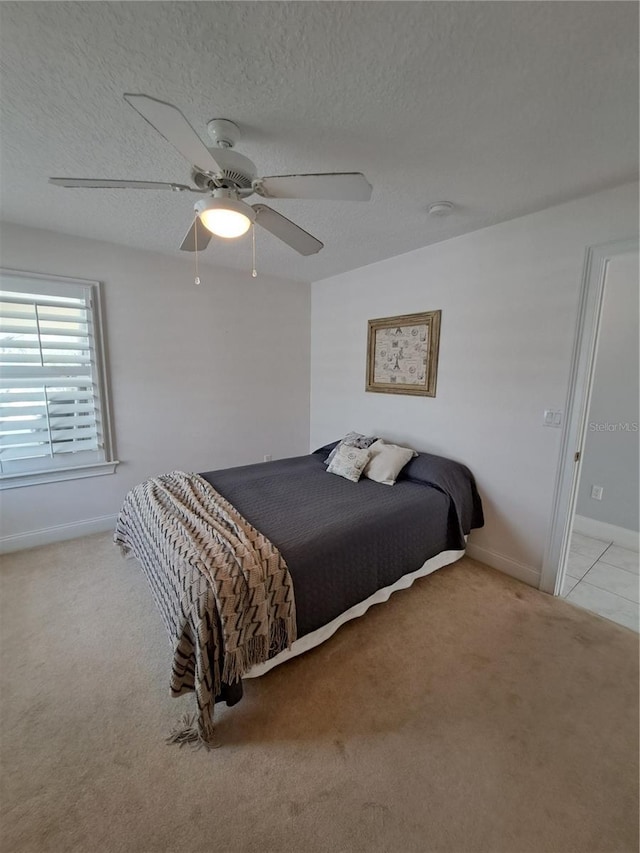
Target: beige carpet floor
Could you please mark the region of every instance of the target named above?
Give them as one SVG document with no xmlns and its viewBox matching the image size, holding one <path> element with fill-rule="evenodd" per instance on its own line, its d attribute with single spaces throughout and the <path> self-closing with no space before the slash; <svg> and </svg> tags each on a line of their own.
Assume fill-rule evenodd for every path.
<svg viewBox="0 0 640 853">
<path fill-rule="evenodd" d="M 242 704 L 219 712 L 219 748 L 208 753 L 164 745 L 164 737 L 194 697 L 169 698 L 170 645 L 138 564 L 122 560 L 105 534 L 4 557 L 2 572 L 2 803 L 2 852 L 163 853 L 176 851 L 228 853 L 370 853 L 635 853 L 638 849 L 638 636 L 624 628 L 545 595 L 466 558 L 419 582 L 340 630 L 328 643 L 248 684 Z"/>
</svg>

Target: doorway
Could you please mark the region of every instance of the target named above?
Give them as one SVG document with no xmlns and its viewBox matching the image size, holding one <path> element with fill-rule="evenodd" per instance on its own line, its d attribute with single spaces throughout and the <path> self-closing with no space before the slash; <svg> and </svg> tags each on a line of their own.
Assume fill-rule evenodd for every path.
<svg viewBox="0 0 640 853">
<path fill-rule="evenodd" d="M 556 488 L 552 528 L 545 558 L 540 588 L 638 631 L 638 350 L 638 242 L 635 238 L 588 249 L 586 258 L 565 425 Z"/>
</svg>

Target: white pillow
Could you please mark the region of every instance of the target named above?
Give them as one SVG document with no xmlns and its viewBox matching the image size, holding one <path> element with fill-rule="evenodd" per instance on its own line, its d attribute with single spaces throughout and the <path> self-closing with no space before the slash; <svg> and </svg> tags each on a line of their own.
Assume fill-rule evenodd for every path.
<svg viewBox="0 0 640 853">
<path fill-rule="evenodd" d="M 370 458 L 363 472 L 364 476 L 377 482 L 390 485 L 394 485 L 401 470 L 412 458 L 418 455 L 413 449 L 391 444 L 386 444 L 381 438 L 369 447 Z"/>
<path fill-rule="evenodd" d="M 336 474 L 354 482 L 358 482 L 370 456 L 370 452 L 367 448 L 362 449 L 344 445 L 337 447 L 337 452 L 327 468 L 327 472 Z"/>
</svg>

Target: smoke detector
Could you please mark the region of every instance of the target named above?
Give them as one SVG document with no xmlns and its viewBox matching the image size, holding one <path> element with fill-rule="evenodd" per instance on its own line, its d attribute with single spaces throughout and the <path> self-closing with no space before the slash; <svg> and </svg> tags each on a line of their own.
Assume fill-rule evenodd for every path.
<svg viewBox="0 0 640 853">
<path fill-rule="evenodd" d="M 429 215 L 439 217 L 447 216 L 453 212 L 454 207 L 453 203 L 446 201 L 441 201 L 433 203 L 429 206 L 428 211 Z"/>
</svg>

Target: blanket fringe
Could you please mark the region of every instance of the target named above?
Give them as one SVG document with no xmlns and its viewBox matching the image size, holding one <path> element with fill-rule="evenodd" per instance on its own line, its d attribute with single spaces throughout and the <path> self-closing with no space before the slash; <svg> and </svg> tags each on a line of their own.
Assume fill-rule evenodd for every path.
<svg viewBox="0 0 640 853">
<path fill-rule="evenodd" d="M 276 653 L 291 647 L 292 639 L 295 635 L 295 624 L 293 619 L 278 619 L 271 623 L 269 638 L 262 636 L 253 637 L 242 646 L 232 651 L 227 651 L 224 658 L 224 665 L 221 676 L 215 673 L 214 678 L 214 688 L 217 696 L 220 691 L 221 682 L 229 684 L 241 679 L 251 667 L 262 663 L 270 657 L 269 652 Z"/>
<path fill-rule="evenodd" d="M 207 750 L 219 748 L 221 744 L 215 744 L 211 740 L 207 740 L 200 734 L 197 724 L 197 715 L 186 712 L 183 716 L 179 723 L 172 729 L 169 735 L 165 740 L 166 744 L 173 745 L 177 744 L 181 748 L 186 745 L 194 749 L 200 749 L 204 747 Z"/>
</svg>

